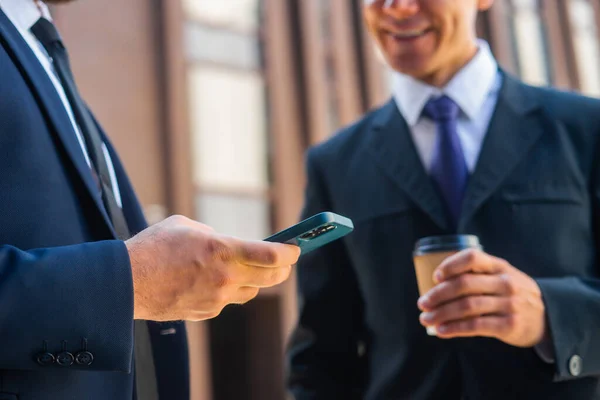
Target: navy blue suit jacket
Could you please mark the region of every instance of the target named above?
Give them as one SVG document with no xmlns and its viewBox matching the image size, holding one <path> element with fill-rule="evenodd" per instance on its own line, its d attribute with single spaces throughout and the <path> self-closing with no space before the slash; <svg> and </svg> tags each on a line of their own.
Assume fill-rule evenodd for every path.
<svg viewBox="0 0 600 400">
<path fill-rule="evenodd" d="M 487 253 L 503 258 L 537 280 L 543 294 L 556 357 L 554 365 L 543 362 L 533 349 L 512 347 L 495 339 L 479 338 L 444 340 L 427 336 L 419 321 L 418 292 L 412 259 L 413 246 L 420 237 L 451 233 L 440 200 L 420 160 L 406 123 L 392 100 L 325 142 L 309 151 L 307 158 L 308 180 L 304 217 L 329 209 L 352 218 L 356 229 L 351 235 L 300 258 L 298 266 L 299 322 L 290 344 L 288 386 L 298 399 L 377 399 L 444 400 L 569 399 L 588 400 L 600 398 L 600 267 L 597 253 L 600 248 L 600 100 L 528 86 L 506 75 L 499 100 L 474 173 L 470 178 L 458 231 L 478 235 Z"/>
<path fill-rule="evenodd" d="M 125 243 L 117 240 L 63 105 L 45 71 L 13 25 L 0 9 L 0 399 L 38 400 L 93 399 L 130 400 L 134 397 L 133 362 L 133 292 L 130 262 Z M 183 323 L 148 323 L 157 375 L 159 393 L 162 399 L 189 399 L 189 386 L 186 331 Z M 112 157 L 122 197 L 124 213 L 132 234 L 147 227 L 140 206 L 121 163 L 108 140 L 104 137 Z M 39 365 L 35 356 L 45 349 L 57 356 L 64 348 L 74 355 L 82 350 L 84 337 L 94 358 L 90 366 Z"/>
</svg>

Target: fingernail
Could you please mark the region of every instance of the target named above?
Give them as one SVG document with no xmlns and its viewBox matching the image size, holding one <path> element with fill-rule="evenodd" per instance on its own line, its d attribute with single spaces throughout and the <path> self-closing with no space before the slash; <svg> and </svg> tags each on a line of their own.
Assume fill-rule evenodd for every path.
<svg viewBox="0 0 600 400">
<path fill-rule="evenodd" d="M 418 301 L 418 303 L 417 303 L 420 308 L 422 308 L 426 307 L 429 302 L 429 298 L 426 294 L 425 296 L 422 296 Z"/>
<path fill-rule="evenodd" d="M 434 280 L 435 278 L 436 282 L 440 282 L 442 280 L 443 276 L 442 272 L 441 271 L 437 271 L 434 276 Z"/>
<path fill-rule="evenodd" d="M 429 312 L 423 312 L 425 313 L 421 313 L 420 318 L 422 321 L 427 322 L 431 322 L 433 318 L 433 314 Z"/>
<path fill-rule="evenodd" d="M 437 327 L 437 330 L 438 332 L 443 334 L 447 332 L 448 331 L 448 327 L 445 325 L 441 325 Z"/>
</svg>

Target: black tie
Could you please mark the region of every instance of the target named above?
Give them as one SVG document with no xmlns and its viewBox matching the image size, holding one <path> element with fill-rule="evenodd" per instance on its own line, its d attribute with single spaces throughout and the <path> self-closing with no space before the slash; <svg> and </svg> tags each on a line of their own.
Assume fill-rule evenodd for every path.
<svg viewBox="0 0 600 400">
<path fill-rule="evenodd" d="M 99 181 L 103 203 L 119 239 L 126 240 L 131 236 L 122 210 L 117 203 L 111 180 L 107 161 L 104 155 L 102 139 L 97 126 L 94 122 L 77 89 L 71 69 L 67 51 L 55 26 L 48 20 L 41 17 L 31 29 L 32 33 L 36 36 L 52 59 L 54 68 L 59 78 L 72 109 L 77 123 L 86 143 L 88 154 L 92 162 L 92 174 L 96 174 Z M 150 339 L 145 321 L 135 321 L 135 353 L 136 383 L 134 396 L 140 399 L 147 400 L 158 399 L 157 386 Z"/>
<path fill-rule="evenodd" d="M 63 87 L 72 109 L 78 126 L 84 138 L 90 159 L 92 163 L 92 173 L 96 173 L 98 178 L 104 205 L 119 239 L 126 240 L 131 236 L 122 210 L 117 203 L 112 184 L 108 165 L 104 154 L 103 143 L 97 127 L 93 120 L 78 91 L 71 70 L 67 51 L 55 26 L 48 19 L 40 18 L 31 30 L 44 47 L 53 61 L 53 65 Z"/>
</svg>

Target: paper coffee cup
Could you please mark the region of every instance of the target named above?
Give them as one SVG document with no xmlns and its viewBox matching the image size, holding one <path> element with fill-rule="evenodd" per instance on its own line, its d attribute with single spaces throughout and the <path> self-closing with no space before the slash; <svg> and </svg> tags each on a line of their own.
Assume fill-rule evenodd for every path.
<svg viewBox="0 0 600 400">
<path fill-rule="evenodd" d="M 467 249 L 482 249 L 477 236 L 469 235 L 446 235 L 442 236 L 433 236 L 420 239 L 415 245 L 413 256 L 415 272 L 420 296 L 422 296 L 430 290 L 436 285 L 433 275 L 438 266 L 448 257 L 461 251 Z M 437 334 L 435 327 L 427 327 L 427 333 L 432 336 L 436 336 Z"/>
</svg>

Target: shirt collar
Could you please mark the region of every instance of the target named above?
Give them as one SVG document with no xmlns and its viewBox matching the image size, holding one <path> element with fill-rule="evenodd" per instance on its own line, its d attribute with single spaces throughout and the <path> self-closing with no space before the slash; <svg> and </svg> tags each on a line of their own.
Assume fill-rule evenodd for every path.
<svg viewBox="0 0 600 400">
<path fill-rule="evenodd" d="M 51 21 L 52 19 L 48 7 L 43 2 L 39 2 L 40 8 L 39 10 L 35 0 L 0 0 L 0 7 L 2 10 L 16 27 L 21 31 L 28 31 L 37 22 L 40 17 L 44 17 Z"/>
<path fill-rule="evenodd" d="M 470 119 L 476 118 L 487 97 L 494 87 L 498 71 L 498 65 L 492 54 L 488 44 L 483 40 L 478 40 L 478 51 L 474 58 L 457 73 L 444 88 L 440 89 L 401 73 L 394 72 L 392 78 L 392 91 L 393 97 L 400 111 L 410 126 L 416 125 L 428 100 L 441 95 L 446 95 L 456 102 L 466 117 Z"/>
</svg>

